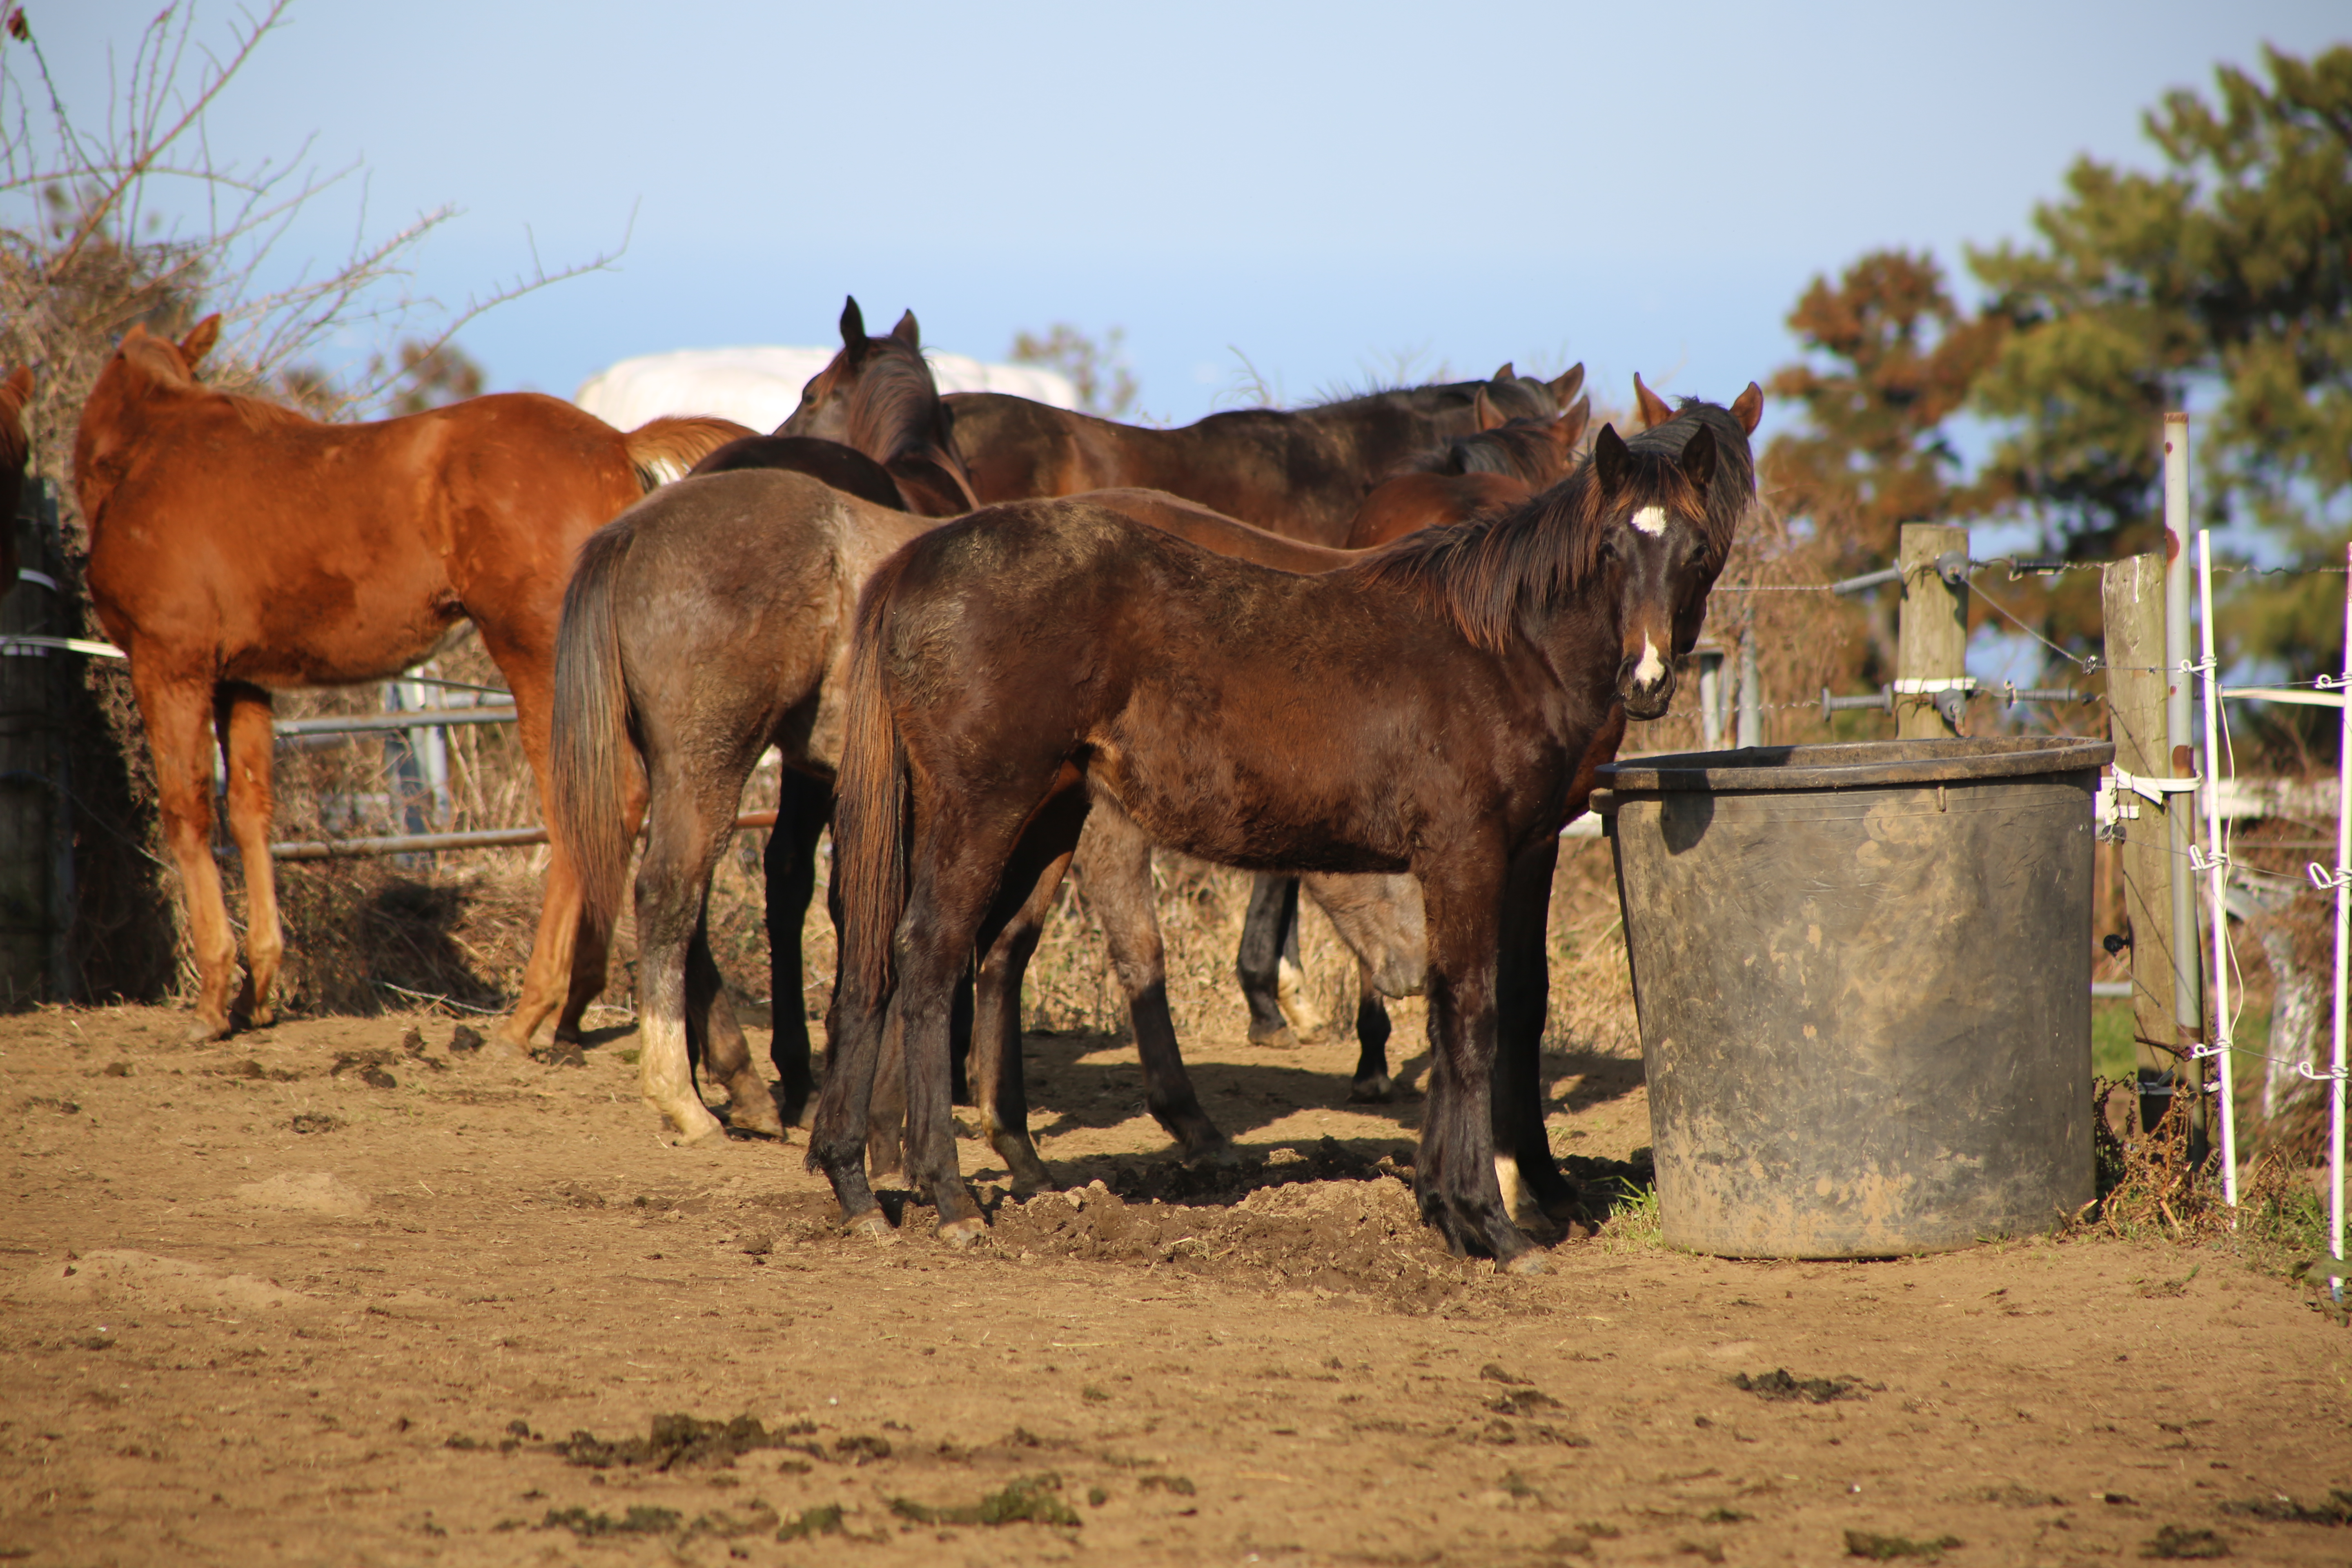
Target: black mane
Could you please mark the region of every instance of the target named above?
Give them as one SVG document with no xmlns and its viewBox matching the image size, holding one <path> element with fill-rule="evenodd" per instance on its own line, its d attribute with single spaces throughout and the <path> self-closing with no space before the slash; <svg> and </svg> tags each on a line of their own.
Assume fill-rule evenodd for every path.
<svg viewBox="0 0 2352 1568">
<path fill-rule="evenodd" d="M 1512 510 L 1496 517 L 1406 535 L 1350 569 L 1370 583 L 1395 584 L 1418 590 L 1444 609 L 1465 637 L 1499 652 L 1522 630 L 1528 615 L 1541 612 L 1587 584 L 1597 567 L 1601 544 L 1612 520 L 1589 454 L 1567 479 Z M 1686 398 L 1674 418 L 1627 441 L 1631 490 L 1638 505 L 1655 505 L 1702 518 L 1709 553 L 1708 576 L 1719 572 L 1754 491 L 1753 460 L 1745 429 L 1725 408 Z M 1712 433 L 1717 449 L 1713 479 L 1704 497 L 1694 492 L 1679 467 L 1685 447 L 1702 426 Z"/>
</svg>

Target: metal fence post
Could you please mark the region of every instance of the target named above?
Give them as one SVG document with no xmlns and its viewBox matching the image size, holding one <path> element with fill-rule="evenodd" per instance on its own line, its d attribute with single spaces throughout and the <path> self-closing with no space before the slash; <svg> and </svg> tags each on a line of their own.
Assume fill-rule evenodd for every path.
<svg viewBox="0 0 2352 1568">
<path fill-rule="evenodd" d="M 2189 529 L 2189 425 L 2186 412 L 2168 412 L 2163 417 L 2166 581 L 2165 612 L 2166 731 L 2170 773 L 2177 778 L 2194 777 L 2192 701 L 2186 668 L 2191 665 L 2189 601 L 2193 569 L 2186 554 Z M 2196 802 L 2193 791 L 2169 795 L 2168 848 L 2176 867 L 2170 888 L 2175 1037 L 2181 1068 L 2175 1079 L 2176 1090 L 2191 1093 L 2197 1109 L 2189 1150 L 2191 1163 L 2202 1163 L 2207 1152 L 2204 1071 L 2195 1050 L 2204 1040 L 2199 932 L 2192 880 L 2184 868 L 2194 839 Z"/>
</svg>

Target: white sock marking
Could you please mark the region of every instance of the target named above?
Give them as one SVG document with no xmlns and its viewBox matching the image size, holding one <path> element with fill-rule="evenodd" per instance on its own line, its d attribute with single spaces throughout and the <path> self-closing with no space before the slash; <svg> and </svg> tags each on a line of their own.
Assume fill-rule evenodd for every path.
<svg viewBox="0 0 2352 1568">
<path fill-rule="evenodd" d="M 1654 505 L 1641 508 L 1632 515 L 1631 523 L 1636 531 L 1654 536 L 1663 534 L 1666 526 L 1666 517 L 1662 508 Z"/>
</svg>

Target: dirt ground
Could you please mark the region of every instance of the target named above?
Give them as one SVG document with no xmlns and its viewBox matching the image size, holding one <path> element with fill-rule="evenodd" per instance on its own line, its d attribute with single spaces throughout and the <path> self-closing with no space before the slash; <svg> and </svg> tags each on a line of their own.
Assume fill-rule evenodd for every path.
<svg viewBox="0 0 2352 1568">
<path fill-rule="evenodd" d="M 1170 1167 L 1129 1050 L 1100 1036 L 1030 1038 L 1042 1149 L 1074 1190 L 1013 1204 L 984 1144 L 961 1145 L 995 1218 L 991 1245 L 950 1254 L 915 1208 L 896 1243 L 845 1239 L 796 1143 L 674 1149 L 635 1096 L 625 1029 L 594 1038 L 583 1067 L 511 1072 L 450 1052 L 447 1019 L 304 1020 L 205 1048 L 180 1046 L 182 1014 L 131 1008 L 0 1017 L 5 1210 L 0 1224 L 0 1560 L 32 1563 L 1536 1563 L 1933 1558 L 1964 1565 L 2172 1556 L 2344 1563 L 2351 1547 L 2352 1335 L 2294 1287 L 2221 1248 L 2045 1239 L 1874 1264 L 1737 1263 L 1673 1253 L 1632 1232 L 1560 1245 L 1544 1276 L 1515 1279 L 1444 1255 L 1380 1161 L 1409 1158 L 1418 1105 L 1348 1107 L 1345 1042 L 1276 1054 L 1218 1039 L 1187 1041 L 1207 1106 L 1250 1156 L 1239 1174 L 1208 1178 Z M 1555 1147 L 1589 1173 L 1648 1142 L 1638 1062 L 1551 1057 Z"/>
</svg>

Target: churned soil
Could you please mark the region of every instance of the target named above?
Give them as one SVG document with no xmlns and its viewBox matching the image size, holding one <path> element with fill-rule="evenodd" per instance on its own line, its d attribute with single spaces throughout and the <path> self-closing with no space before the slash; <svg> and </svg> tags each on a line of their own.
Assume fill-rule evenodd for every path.
<svg viewBox="0 0 2352 1568">
<path fill-rule="evenodd" d="M 1958 1565 L 2210 1557 L 2341 1563 L 2352 1556 L 2352 1335 L 2305 1291 L 2221 1247 L 2043 1239 L 1870 1264 L 1731 1263 L 1663 1249 L 1622 1218 L 1597 1238 L 1563 1241 L 1532 1279 L 1449 1258 L 1415 1220 L 1406 1184 L 1419 1105 L 1349 1106 L 1344 1041 L 1268 1053 L 1229 1039 L 1187 1041 L 1206 1106 L 1244 1151 L 1237 1167 L 1185 1171 L 1146 1115 L 1130 1051 L 1100 1036 L 1030 1038 L 1041 1149 L 1068 1190 L 1015 1202 L 984 1143 L 961 1144 L 993 1220 L 988 1244 L 950 1252 L 912 1202 L 895 1242 L 843 1237 L 797 1141 L 677 1149 L 636 1098 L 625 1030 L 593 1038 L 581 1066 L 509 1070 L 450 1049 L 451 1022 L 403 1018 L 299 1020 L 211 1047 L 181 1046 L 182 1015 L 130 1007 L 0 1017 L 0 1563 L 1543 1563 L 1945 1561 Z M 1549 1056 L 1554 1146 L 1596 1191 L 1630 1173 L 1647 1129 L 1637 1062 Z"/>
</svg>

